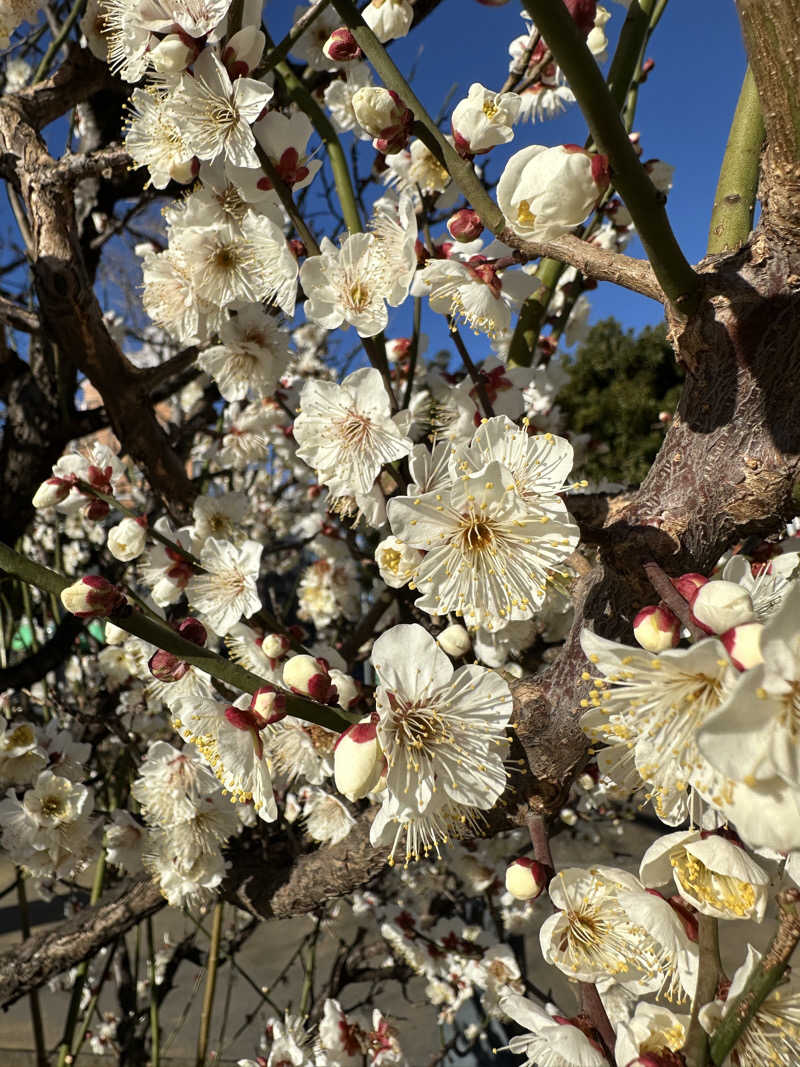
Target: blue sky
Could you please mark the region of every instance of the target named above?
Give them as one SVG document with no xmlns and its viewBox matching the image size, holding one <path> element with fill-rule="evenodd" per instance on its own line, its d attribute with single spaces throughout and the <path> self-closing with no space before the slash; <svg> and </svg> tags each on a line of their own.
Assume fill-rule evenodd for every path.
<svg viewBox="0 0 800 1067">
<path fill-rule="evenodd" d="M 641 133 L 644 158 L 659 157 L 675 166 L 675 182 L 668 205 L 671 221 L 688 259 L 695 261 L 703 255 L 717 174 L 746 62 L 734 5 L 730 0 L 670 0 L 648 53 L 655 61 L 655 69 L 641 90 L 635 128 Z M 450 92 L 449 111 L 466 92 L 473 80 L 498 89 L 507 74 L 507 43 L 524 30 L 518 0 L 511 0 L 502 7 L 487 7 L 474 0 L 445 0 L 411 37 L 392 44 L 392 56 L 405 75 L 414 72 L 414 88 L 434 115 Z M 558 119 L 546 123 L 518 125 L 513 145 L 478 158 L 495 179 L 509 153 L 534 143 L 553 144 L 584 141 L 586 129 L 577 106 Z M 592 321 L 613 314 L 626 326 L 638 327 L 661 320 L 661 308 L 656 303 L 604 282 L 592 295 Z M 290 24 L 296 3 L 272 0 L 266 4 L 265 17 L 275 39 L 279 39 Z M 605 0 L 613 17 L 607 26 L 612 51 L 626 12 L 619 2 Z M 426 314 L 423 327 L 431 336 L 433 348 L 447 340 L 443 322 L 430 322 L 441 317 Z M 389 336 L 405 332 L 406 309 L 402 309 L 399 324 L 390 323 Z M 15 231 L 4 202 L 0 210 L 4 232 Z M 643 255 L 637 240 L 628 248 L 632 255 Z"/>
</svg>

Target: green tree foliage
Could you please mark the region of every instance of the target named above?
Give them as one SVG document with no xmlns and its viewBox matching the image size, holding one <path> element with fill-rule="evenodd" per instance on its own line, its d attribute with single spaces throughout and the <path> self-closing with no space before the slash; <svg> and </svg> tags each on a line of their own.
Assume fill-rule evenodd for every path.
<svg viewBox="0 0 800 1067">
<path fill-rule="evenodd" d="M 609 318 L 595 324 L 577 351 L 574 361 L 566 365 L 571 378 L 559 394 L 558 402 L 566 416 L 566 424 L 577 433 L 591 434 L 588 456 L 581 472 L 591 479 L 605 479 L 630 485 L 638 485 L 647 472 L 663 439 L 664 427 L 659 420 L 659 412 L 674 413 L 684 376 L 666 339 L 666 326 L 647 327 L 636 336 L 633 330 L 625 331 L 615 319 Z"/>
</svg>

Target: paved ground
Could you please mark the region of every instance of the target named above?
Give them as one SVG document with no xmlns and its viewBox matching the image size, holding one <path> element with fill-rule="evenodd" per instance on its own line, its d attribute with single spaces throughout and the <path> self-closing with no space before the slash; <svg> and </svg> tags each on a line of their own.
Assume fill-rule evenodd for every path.
<svg viewBox="0 0 800 1067">
<path fill-rule="evenodd" d="M 199 1025 L 203 972 L 191 962 L 184 963 L 175 989 L 168 998 L 161 1016 L 169 1067 L 195 1067 L 193 1058 Z M 302 918 L 288 921 L 266 923 L 242 949 L 238 961 L 259 986 L 270 986 L 291 957 L 300 937 L 312 928 L 312 919 Z M 217 1063 L 235 1063 L 237 1058 L 255 1055 L 257 1038 L 266 1017 L 260 996 L 240 977 L 234 974 L 225 1040 Z M 556 838 L 553 849 L 556 866 L 610 864 L 635 870 L 635 862 L 654 835 L 647 827 L 629 825 L 623 837 L 616 840 L 613 858 L 607 848 L 569 840 L 566 835 Z M 381 1001 L 400 1020 L 413 1020 L 413 1024 L 401 1026 L 410 1067 L 423 1067 L 440 1043 L 434 1010 L 424 1002 L 421 985 L 411 986 L 412 1004 L 398 995 Z M 28 1002 L 23 999 L 0 1016 L 0 1067 L 36 1067 L 29 1051 L 32 1045 Z M 532 981 L 551 992 L 568 1011 L 574 1002 L 567 979 L 541 963 L 536 935 L 530 936 L 527 947 Z M 40 994 L 48 1045 L 56 1046 L 63 1027 L 69 996 L 67 989 L 51 992 L 44 988 Z M 0 901 L 0 953 L 20 940 L 12 893 Z M 742 937 L 728 944 L 728 972 L 740 962 L 747 939 L 761 947 L 769 931 L 744 923 L 736 926 Z M 192 929 L 189 920 L 171 909 L 154 917 L 156 942 L 166 929 L 177 940 Z M 59 917 L 60 905 L 31 901 L 32 921 L 38 930 Z M 332 933 L 324 932 L 318 949 L 321 968 L 330 961 L 337 945 Z M 218 1011 L 228 994 L 230 970 L 226 965 L 220 972 L 217 999 Z M 289 972 L 287 985 L 275 991 L 280 1004 L 286 1001 L 286 990 L 299 990 L 298 971 Z M 0 861 L 0 890 L 13 880 L 13 867 Z M 77 1064 L 116 1065 L 116 1060 L 81 1055 Z M 218 1048 L 218 1015 L 211 1033 L 211 1048 Z M 253 1020 L 240 1036 L 233 1038 L 250 1016 Z M 135 953 L 135 937 L 129 936 L 129 951 Z M 542 919 L 548 914 L 543 904 Z"/>
</svg>

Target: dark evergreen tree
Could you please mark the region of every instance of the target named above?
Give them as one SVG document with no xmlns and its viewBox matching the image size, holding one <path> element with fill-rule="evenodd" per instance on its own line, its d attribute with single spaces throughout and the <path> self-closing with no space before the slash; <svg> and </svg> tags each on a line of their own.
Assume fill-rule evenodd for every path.
<svg viewBox="0 0 800 1067">
<path fill-rule="evenodd" d="M 558 401 L 566 416 L 566 425 L 577 433 L 589 433 L 592 439 L 587 460 L 581 471 L 591 479 L 606 479 L 631 485 L 639 484 L 647 472 L 662 441 L 665 427 L 658 419 L 661 412 L 674 413 L 684 375 L 667 340 L 665 326 L 647 327 L 636 336 L 632 329 L 625 331 L 615 319 L 610 318 L 594 324 L 572 363 L 566 364 L 571 378 L 559 394 Z"/>
</svg>

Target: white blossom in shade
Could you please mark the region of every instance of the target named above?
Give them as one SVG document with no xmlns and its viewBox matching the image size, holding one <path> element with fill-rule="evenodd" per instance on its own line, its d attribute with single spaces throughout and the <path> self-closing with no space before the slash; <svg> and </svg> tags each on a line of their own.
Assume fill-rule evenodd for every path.
<svg viewBox="0 0 800 1067">
<path fill-rule="evenodd" d="M 352 559 L 331 555 L 317 560 L 305 569 L 298 584 L 298 619 L 312 622 L 318 628 L 330 625 L 339 617 L 355 621 L 360 617 L 361 608 L 360 587 Z"/>
<path fill-rule="evenodd" d="M 639 1001 L 631 1018 L 616 1024 L 615 1060 L 617 1067 L 626 1067 L 640 1056 L 649 1054 L 655 1056 L 667 1052 L 677 1052 L 683 1048 L 688 1032 L 690 1016 L 685 1014 L 676 1014 L 664 1006 Z"/>
<path fill-rule="evenodd" d="M 136 873 L 142 869 L 142 851 L 147 835 L 145 827 L 126 810 L 119 809 L 112 813 L 112 823 L 106 829 L 105 836 L 106 854 L 108 862 L 130 874 Z"/>
<path fill-rule="evenodd" d="M 270 761 L 265 749 L 271 729 L 258 714 L 250 710 L 251 696 L 247 694 L 238 698 L 230 708 L 216 700 L 196 701 L 185 701 L 174 707 L 173 724 L 185 741 L 193 743 L 207 760 L 218 780 L 230 794 L 231 801 L 235 803 L 252 802 L 258 816 L 269 823 L 278 817 L 273 791 Z"/>
<path fill-rule="evenodd" d="M 266 742 L 276 781 L 283 786 L 291 785 L 296 779 L 302 779 L 313 785 L 318 785 L 333 773 L 333 752 L 338 735 L 321 727 L 306 723 L 289 715 L 274 727 Z"/>
<path fill-rule="evenodd" d="M 797 586 L 796 575 L 800 566 L 800 552 L 788 552 L 779 555 L 762 564 L 751 564 L 749 560 L 741 555 L 734 555 L 725 565 L 720 576 L 723 580 L 740 583 L 750 596 L 756 620 L 765 623 L 777 612 L 790 590 Z"/>
<path fill-rule="evenodd" d="M 468 377 L 456 385 L 452 385 L 435 372 L 427 372 L 420 388 L 412 397 L 410 407 L 417 433 L 423 432 L 444 446 L 455 439 L 471 437 L 476 424 L 480 419 L 476 405 L 471 395 L 472 383 Z"/>
<path fill-rule="evenodd" d="M 150 173 L 150 181 L 157 190 L 165 189 L 170 180 L 187 181 L 193 177 L 191 164 L 194 156 L 194 150 L 174 116 L 171 96 L 160 88 L 150 87 L 146 90 L 134 89 L 129 106 L 130 110 L 124 145 L 137 166 L 146 166 Z"/>
<path fill-rule="evenodd" d="M 734 1045 L 729 1062 L 734 1062 L 740 1067 L 794 1067 L 800 1060 L 800 976 L 794 968 L 789 968 L 784 979 L 768 993 Z M 733 976 L 725 1001 L 716 1000 L 700 1008 L 699 1017 L 702 1026 L 711 1036 L 730 1011 L 735 1010 L 735 1002 L 745 989 L 748 981 L 761 961 L 761 954 L 748 944 L 745 960 Z"/>
<path fill-rule="evenodd" d="M 4 787 L 28 784 L 43 770 L 47 762 L 46 753 L 39 743 L 35 726 L 27 721 L 13 722 L 0 718 L 0 786 Z"/>
<path fill-rule="evenodd" d="M 464 666 L 455 671 L 449 658 L 438 647 L 433 637 L 418 624 L 393 626 L 376 640 L 371 657 L 379 681 L 376 696 L 378 738 L 387 760 L 385 809 L 390 815 L 398 804 L 422 813 L 441 806 L 439 801 L 489 810 L 501 795 L 507 781 L 503 758 L 506 741 L 505 730 L 513 707 L 508 685 L 493 672 L 477 666 Z"/>
<path fill-rule="evenodd" d="M 298 444 L 297 456 L 316 471 L 320 483 L 327 485 L 333 494 L 368 493 L 385 463 L 400 459 L 410 452 L 412 443 L 401 428 L 403 420 L 391 416 L 390 402 L 380 372 L 373 368 L 356 370 L 339 384 L 318 380 L 309 380 L 303 388 L 300 399 L 301 410 L 294 423 L 294 437 Z"/>
<path fill-rule="evenodd" d="M 517 491 L 512 472 L 495 460 L 475 473 L 462 475 L 448 491 L 392 499 L 386 508 L 393 533 L 402 543 L 426 552 L 414 575 L 414 584 L 422 593 L 415 606 L 431 614 L 456 613 L 471 627 L 482 626 L 490 631 L 501 629 L 508 621 L 529 619 L 544 600 L 548 579 L 579 542 L 577 526 L 551 517 L 540 506 L 527 502 Z"/>
<path fill-rule="evenodd" d="M 448 439 L 434 441 L 431 447 L 425 444 L 418 444 L 413 447 L 408 460 L 412 481 L 408 488 L 408 495 L 415 496 L 450 488 L 454 481 L 450 468 L 450 461 L 453 447 Z"/>
<path fill-rule="evenodd" d="M 273 302 L 288 315 L 293 314 L 297 287 L 297 264 L 279 227 L 267 216 L 248 211 L 240 225 L 227 224 L 214 228 L 189 228 L 180 230 L 172 242 L 187 265 L 193 290 L 200 300 L 221 309 L 238 302 L 254 303 Z"/>
<path fill-rule="evenodd" d="M 521 103 L 519 117 L 521 121 L 527 120 L 533 122 L 549 119 L 564 112 L 569 106 L 575 103 L 576 99 L 572 91 L 563 81 L 563 75 L 559 68 L 553 68 L 552 74 L 544 73 L 540 80 L 520 93 Z"/>
<path fill-rule="evenodd" d="M 510 158 L 500 178 L 497 189 L 498 203 L 510 226 L 518 236 L 532 240 L 551 239 L 565 234 L 585 219 L 608 184 L 607 170 L 603 169 L 604 157 L 592 156 L 583 150 L 565 146 L 548 147 L 533 145 L 519 151 Z"/>
<path fill-rule="evenodd" d="M 111 71 L 129 82 L 139 81 L 144 75 L 148 67 L 147 53 L 153 35 L 142 14 L 142 4 L 134 0 L 101 0 L 96 4 L 90 5 L 80 25 L 86 35 L 93 53 L 109 65 Z"/>
<path fill-rule="evenodd" d="M 748 785 L 767 782 L 777 777 L 796 790 L 800 784 L 800 749 L 797 743 L 797 728 L 800 717 L 800 584 L 793 582 L 779 609 L 766 624 L 761 635 L 762 663 L 744 672 L 725 700 L 703 724 L 698 739 L 699 750 L 720 773 Z"/>
<path fill-rule="evenodd" d="M 673 833 L 657 839 L 645 852 L 640 865 L 640 879 L 646 887 L 662 886 L 673 880 L 681 896 L 703 914 L 725 919 L 749 919 L 759 922 L 763 919 L 768 897 L 769 878 L 765 871 L 738 845 L 717 834 L 702 835 L 698 829 Z"/>
<path fill-rule="evenodd" d="M 193 609 L 201 613 L 215 632 L 223 637 L 242 617 L 248 617 L 261 609 L 261 602 L 256 588 L 263 545 L 258 542 L 247 540 L 239 547 L 227 541 L 209 537 L 203 546 L 200 558 L 204 573 L 196 575 L 186 585 L 186 594 Z"/>
<path fill-rule="evenodd" d="M 217 785 L 212 772 L 189 750 L 181 751 L 164 741 L 151 742 L 146 757 L 139 766 L 138 775 L 131 788 L 131 793 L 140 805 L 142 813 L 149 824 L 168 825 L 193 819 L 198 798 L 216 789 Z"/>
<path fill-rule="evenodd" d="M 238 470 L 244 469 L 251 463 L 258 463 L 266 460 L 270 442 L 270 433 L 274 427 L 276 414 L 274 409 L 255 402 L 244 406 L 234 403 L 225 408 L 225 423 L 221 445 L 217 458 L 221 466 L 232 466 Z"/>
<path fill-rule="evenodd" d="M 403 37 L 409 32 L 413 18 L 413 8 L 407 0 L 371 0 L 362 11 L 362 17 L 381 43 L 385 43 L 391 40 Z"/>
<path fill-rule="evenodd" d="M 615 982 L 638 994 L 660 992 L 680 999 L 693 993 L 697 970 L 697 949 L 689 940 L 676 913 L 665 900 L 647 892 L 635 877 L 620 869 L 608 867 L 567 868 L 559 872 L 550 884 L 549 893 L 557 912 L 546 919 L 540 930 L 540 944 L 545 960 L 562 970 L 570 979 L 608 985 Z"/>
<path fill-rule="evenodd" d="M 585 655 L 600 677 L 592 677 L 593 687 L 585 706 L 593 708 L 582 716 L 581 725 L 592 741 L 605 741 L 609 747 L 598 752 L 598 761 L 601 771 L 630 792 L 641 791 L 651 801 L 659 818 L 670 825 L 680 824 L 689 814 L 698 818 L 692 802 L 694 794 L 720 808 L 733 799 L 733 782 L 715 770 L 698 748 L 697 735 L 711 715 L 722 704 L 737 676 L 720 642 L 714 638 L 703 640 L 686 649 L 673 648 L 657 656 L 642 649 L 621 645 L 584 630 L 581 641 Z"/>
<path fill-rule="evenodd" d="M 245 539 L 245 534 L 241 527 L 250 506 L 248 495 L 239 491 L 212 495 L 202 494 L 195 499 L 192 509 L 193 524 L 190 530 L 194 541 L 201 545 L 210 537 L 237 543 Z"/>
<path fill-rule="evenodd" d="M 159 830 L 151 833 L 143 858 L 143 865 L 148 872 L 158 879 L 161 891 L 170 906 L 181 908 L 185 906 L 200 907 L 211 902 L 214 896 L 214 891 L 221 883 L 226 871 L 225 860 L 218 847 L 215 851 L 202 851 L 195 849 L 193 859 L 187 862 L 181 858 L 186 851 L 186 845 L 191 845 L 192 839 L 185 823 L 171 831 Z"/>
<path fill-rule="evenodd" d="M 549 1014 L 543 1007 L 520 995 L 510 993 L 500 999 L 500 1009 L 529 1033 L 511 1037 L 508 1048 L 514 1055 L 522 1055 L 526 1059 L 518 1067 L 607 1067 L 608 1061 L 600 1048 L 595 1044 L 576 1026 L 566 1021 L 560 1021 Z"/>
<path fill-rule="evenodd" d="M 181 343 L 190 344 L 206 339 L 208 331 L 208 316 L 216 310 L 208 301 L 200 299 L 195 291 L 187 262 L 178 250 L 169 248 L 160 253 L 149 247 L 143 252 L 142 267 L 144 285 L 142 299 L 144 309 L 152 321 Z"/>
<path fill-rule="evenodd" d="M 514 477 L 516 491 L 529 504 L 536 505 L 564 521 L 568 521 L 568 514 L 560 494 L 569 488 L 566 481 L 574 463 L 573 448 L 568 440 L 550 433 L 529 435 L 526 424 L 520 429 L 506 416 L 496 416 L 485 421 L 476 429 L 469 447 L 456 446 L 451 463 L 454 472 L 477 471 L 493 460 L 501 462 Z"/>
<path fill-rule="evenodd" d="M 391 535 L 379 543 L 375 550 L 375 558 L 382 580 L 392 588 L 400 588 L 408 583 L 414 571 L 422 559 L 422 553 L 403 544 L 395 536 Z"/>
<path fill-rule="evenodd" d="M 457 104 L 452 114 L 451 123 L 457 146 L 463 151 L 474 155 L 485 152 L 498 145 L 510 142 L 513 138 L 513 127 L 519 116 L 521 101 L 519 96 L 514 92 L 496 93 L 487 89 L 479 83 L 472 83 L 468 95 Z"/>
<path fill-rule="evenodd" d="M 510 329 L 513 312 L 518 311 L 525 299 L 538 288 L 540 283 L 535 277 L 518 270 L 497 270 L 492 262 L 481 255 L 475 255 L 465 262 L 453 258 L 429 260 L 419 275 L 419 282 L 428 288 L 431 309 L 455 320 L 463 320 L 476 334 L 482 332 L 492 338 Z"/>
<path fill-rule="evenodd" d="M 441 194 L 452 185 L 449 173 L 422 141 L 416 139 L 411 142 L 408 149 L 398 153 L 391 153 L 385 157 L 387 168 L 383 180 L 388 184 L 393 184 L 400 190 L 408 191 L 412 196 Z M 438 200 L 436 207 L 446 210 Z"/>
<path fill-rule="evenodd" d="M 194 572 L 192 564 L 177 551 L 158 542 L 152 546 L 138 563 L 138 573 L 141 580 L 150 590 L 153 599 L 157 606 L 162 607 L 175 603 L 180 599 L 187 584 Z M 190 528 L 184 527 L 175 531 L 166 517 L 162 516 L 154 523 L 154 529 L 184 551 L 191 553 L 192 547 Z"/>
<path fill-rule="evenodd" d="M 216 381 L 221 395 L 229 401 L 243 401 L 251 389 L 256 396 L 268 396 L 273 393 L 289 361 L 288 335 L 259 306 L 253 305 L 242 309 L 236 316 L 229 319 L 220 329 L 220 343 L 201 352 L 196 363 Z"/>
<path fill-rule="evenodd" d="M 354 95 L 361 89 L 373 85 L 369 65 L 362 62 L 349 65 L 344 72 L 344 76 L 331 81 L 324 91 L 323 98 L 337 132 L 343 133 L 353 131 L 362 141 L 371 139 L 369 134 L 359 126 L 352 104 Z"/>
<path fill-rule="evenodd" d="M 253 126 L 253 132 L 258 143 L 272 163 L 288 188 L 296 192 L 309 185 L 322 165 L 321 160 L 312 158 L 306 148 L 313 131 L 312 121 L 301 111 L 296 111 L 287 116 L 277 111 L 270 111 Z M 227 172 L 237 185 L 245 201 L 257 204 L 265 200 L 279 201 L 271 182 L 259 165 L 256 169 L 228 164 Z"/>
<path fill-rule="evenodd" d="M 336 797 L 319 789 L 311 789 L 304 803 L 303 815 L 306 831 L 312 839 L 321 843 L 333 845 L 347 837 L 355 821 L 345 804 Z"/>
<path fill-rule="evenodd" d="M 258 158 L 255 151 L 255 139 L 251 126 L 258 118 L 273 96 L 272 86 L 250 78 L 237 78 L 232 82 L 227 71 L 214 50 L 208 46 L 200 55 L 193 65 L 193 75 L 183 75 L 179 93 L 174 97 L 173 108 L 174 114 L 197 157 L 203 160 L 213 160 L 221 156 L 234 165 L 258 168 Z"/>
</svg>

